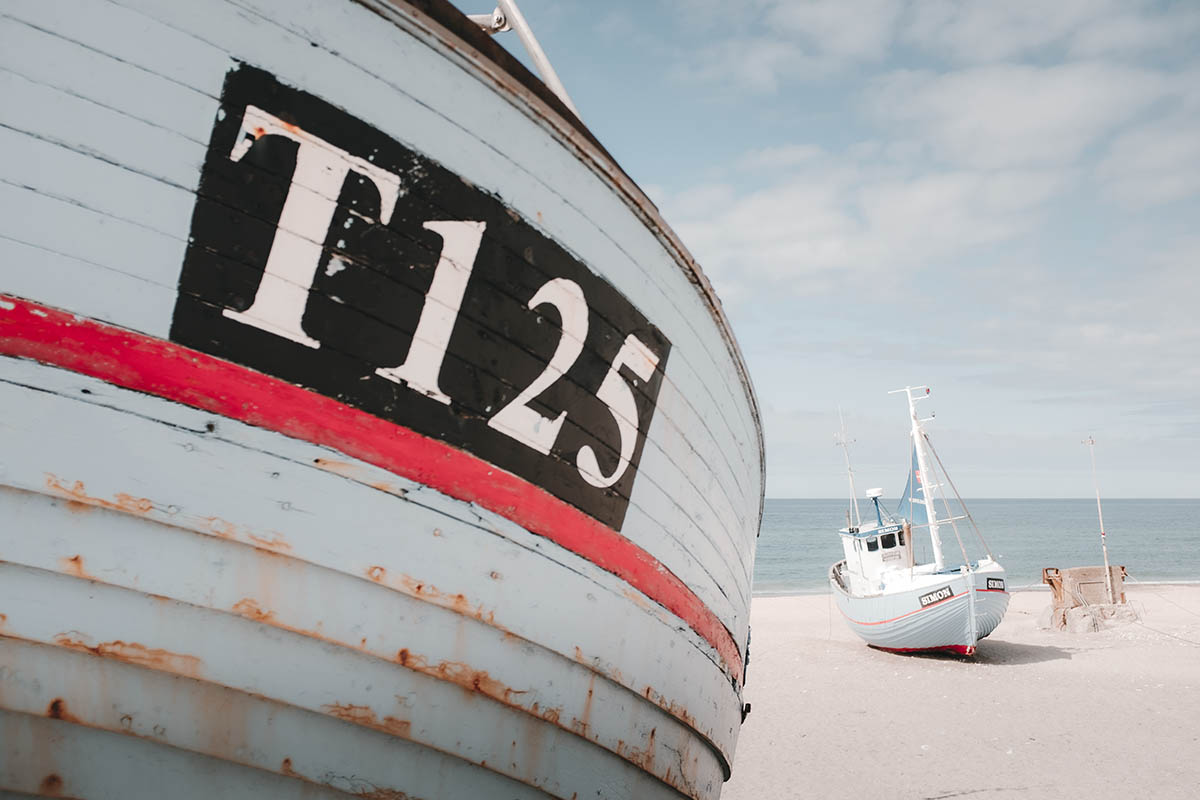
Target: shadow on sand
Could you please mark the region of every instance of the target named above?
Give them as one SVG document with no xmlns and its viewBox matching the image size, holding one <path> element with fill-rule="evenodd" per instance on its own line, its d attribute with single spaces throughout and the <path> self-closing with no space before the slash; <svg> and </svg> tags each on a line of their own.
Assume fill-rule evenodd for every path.
<svg viewBox="0 0 1200 800">
<path fill-rule="evenodd" d="M 899 654 L 908 658 L 982 664 L 992 666 L 1017 665 L 1039 663 L 1072 658 L 1072 651 L 1068 649 L 1049 645 L 1035 645 L 988 639 L 981 641 L 974 656 L 969 657 L 947 652 L 909 653 Z"/>
<path fill-rule="evenodd" d="M 1017 643 L 1000 640 L 985 640 L 980 643 L 974 659 L 978 663 L 990 665 L 1015 665 L 1030 664 L 1072 658 L 1072 650 L 1050 645 L 1038 645 Z"/>
</svg>

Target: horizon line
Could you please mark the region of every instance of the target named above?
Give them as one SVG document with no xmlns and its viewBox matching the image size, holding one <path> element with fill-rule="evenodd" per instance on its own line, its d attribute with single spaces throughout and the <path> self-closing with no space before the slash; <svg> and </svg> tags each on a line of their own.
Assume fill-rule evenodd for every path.
<svg viewBox="0 0 1200 800">
<path fill-rule="evenodd" d="M 1081 497 L 1037 496 L 1020 497 L 1014 496 L 982 496 L 964 498 L 968 500 L 1085 500 L 1094 503 L 1096 499 L 1094 495 Z M 1161 496 L 1114 497 L 1101 498 L 1104 502 L 1113 501 L 1140 500 L 1200 501 L 1200 496 L 1191 497 Z M 817 500 L 826 501 L 841 500 L 850 501 L 848 497 L 775 497 L 765 496 L 764 500 Z"/>
</svg>

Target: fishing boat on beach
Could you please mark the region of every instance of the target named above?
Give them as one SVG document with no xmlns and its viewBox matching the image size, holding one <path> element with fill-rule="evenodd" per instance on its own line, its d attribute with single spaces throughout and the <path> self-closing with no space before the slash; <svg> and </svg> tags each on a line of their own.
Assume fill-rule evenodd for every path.
<svg viewBox="0 0 1200 800">
<path fill-rule="evenodd" d="M 869 489 L 865 495 L 873 502 L 873 519 L 860 516 L 845 434 L 841 438 L 850 479 L 851 503 L 847 526 L 839 531 L 846 558 L 830 567 L 830 589 L 848 626 L 871 646 L 895 652 L 945 651 L 972 656 L 980 640 L 989 635 L 1001 621 L 1009 603 L 1003 568 L 994 558 L 935 451 L 915 405 L 930 394 L 924 385 L 895 391 L 907 395 L 911 427 L 911 459 L 907 484 L 895 515 L 881 506 L 882 489 Z M 959 523 L 968 522 L 987 555 L 970 561 Z M 962 558 L 957 564 L 947 564 L 941 534 L 947 525 L 952 531 Z M 928 536 L 930 561 L 917 562 L 914 535 Z M 952 507 L 944 490 L 948 485 L 956 501 Z"/>
<path fill-rule="evenodd" d="M 540 68 L 547 63 L 513 2 L 473 18 L 443 0 L 236 0 L 65 2 L 11 0 L 0 26 L 0 520 L 0 795 L 105 798 L 716 798 L 730 773 L 741 723 L 754 548 L 762 512 L 764 465 L 759 411 L 746 367 L 718 298 L 683 243 L 583 123 L 551 71 L 540 80 L 491 37 L 514 26 Z"/>
</svg>

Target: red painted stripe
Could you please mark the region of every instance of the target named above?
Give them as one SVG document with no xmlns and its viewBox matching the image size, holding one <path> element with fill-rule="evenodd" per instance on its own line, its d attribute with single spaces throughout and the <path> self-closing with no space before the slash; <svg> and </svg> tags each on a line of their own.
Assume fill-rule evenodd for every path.
<svg viewBox="0 0 1200 800">
<path fill-rule="evenodd" d="M 976 646 L 958 645 L 951 645 L 928 648 L 890 648 L 871 644 L 870 646 L 880 650 L 895 653 L 918 653 L 941 652 L 949 652 L 966 656 L 973 656 L 976 651 Z"/>
<path fill-rule="evenodd" d="M 675 614 L 716 649 L 737 681 L 741 680 L 742 660 L 731 634 L 690 588 L 655 558 L 621 534 L 530 483 L 468 453 L 319 394 L 235 364 L 174 343 L 0 294 L 0 354 L 33 359 L 334 449 L 457 498 L 491 510 L 577 554 L 618 577 Z"/>
</svg>

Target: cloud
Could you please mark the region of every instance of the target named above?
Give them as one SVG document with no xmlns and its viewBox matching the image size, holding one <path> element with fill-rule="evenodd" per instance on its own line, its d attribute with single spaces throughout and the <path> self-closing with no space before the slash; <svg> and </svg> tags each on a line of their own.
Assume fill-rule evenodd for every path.
<svg viewBox="0 0 1200 800">
<path fill-rule="evenodd" d="M 1034 52 L 1068 39 L 1091 20 L 1111 14 L 1117 9 L 1132 4 L 1111 0 L 1058 0 L 1048 3 L 1043 0 L 1005 0 L 999 3 L 988 0 L 928 0 L 912 4 L 910 15 L 906 18 L 901 37 L 905 42 L 931 52 L 944 54 L 956 60 L 975 63 L 1007 60 Z"/>
<path fill-rule="evenodd" d="M 837 0 L 744 0 L 740 3 L 689 2 L 671 3 L 686 22 L 682 30 L 690 45 L 670 70 L 673 79 L 721 88 L 731 87 L 760 94 L 775 94 L 785 85 L 815 81 L 859 64 L 882 61 L 888 56 L 897 20 L 904 9 L 904 0 L 861 0 L 852 4 Z"/>
<path fill-rule="evenodd" d="M 771 94 L 777 92 L 783 83 L 798 76 L 814 76 L 826 74 L 828 67 L 794 44 L 771 35 L 741 37 L 700 44 L 669 69 L 670 77 L 677 81 L 722 89 L 730 86 L 751 91 L 757 94 Z"/>
<path fill-rule="evenodd" d="M 1118 204 L 1127 208 L 1140 209 L 1186 199 L 1200 193 L 1200 114 L 1184 112 L 1152 121 L 1133 128 L 1116 138 L 1096 169 L 1097 178 L 1107 194 Z"/>
<path fill-rule="evenodd" d="M 1134 13 L 1119 13 L 1093 20 L 1080 29 L 1070 42 L 1069 53 L 1074 56 L 1091 57 L 1120 55 L 1125 56 L 1141 53 L 1168 51 L 1178 46 L 1186 48 L 1194 46 L 1195 38 L 1200 29 L 1200 8 L 1179 4 L 1164 13 L 1153 16 L 1141 15 Z"/>
<path fill-rule="evenodd" d="M 821 296 L 836 290 L 850 278 L 871 283 L 877 293 L 889 292 L 919 269 L 986 244 L 1003 242 L 1035 229 L 1041 222 L 1040 210 L 1070 183 L 1072 174 L 1060 171 L 907 171 L 887 162 L 829 154 L 815 161 L 801 160 L 769 185 L 737 192 L 728 184 L 710 185 L 662 199 L 662 209 L 730 303 L 758 292 L 768 295 L 782 291 L 791 296 Z M 745 156 L 752 161 L 762 158 L 760 151 Z"/>
<path fill-rule="evenodd" d="M 1010 0 L 779 0 L 743 0 L 734 3 L 709 0 L 677 0 L 666 4 L 674 10 L 687 46 L 675 54 L 674 78 L 766 94 L 877 63 L 919 55 L 928 64 L 930 56 L 953 65 L 1010 64 L 1025 59 L 1051 63 L 1065 59 L 1128 60 L 1142 55 L 1190 57 L 1200 28 L 1200 8 L 1182 2 L 1162 6 L 1143 0 Z"/>
<path fill-rule="evenodd" d="M 1200 236 L 1166 237 L 1154 225 L 1141 225 L 1105 238 L 1103 251 L 1095 260 L 1063 265 L 1039 247 L 1017 257 L 1000 257 L 974 269 L 970 287 L 956 293 L 959 304 L 975 313 L 967 335 L 948 340 L 944 355 L 949 362 L 964 366 L 987 365 L 997 383 L 1018 382 L 1036 394 L 1075 399 L 1088 396 L 1152 406 L 1167 400 L 1178 406 L 1179 416 L 1193 416 L 1200 405 L 1200 362 L 1193 355 L 1200 350 L 1200 320 L 1190 308 L 1200 295 Z"/>
<path fill-rule="evenodd" d="M 902 13 L 905 4 L 899 0 L 859 0 L 849 3 L 839 0 L 806 0 L 802 2 L 791 1 L 775 3 L 765 14 L 765 24 L 785 34 L 790 34 L 809 51 L 831 59 L 850 61 L 880 61 L 887 55 L 896 22 Z"/>
<path fill-rule="evenodd" d="M 894 71 L 873 81 L 863 93 L 863 109 L 884 127 L 896 128 L 927 141 L 944 162 L 979 168 L 1072 164 L 1098 139 L 1168 94 L 1173 85 L 1165 75 L 1149 70 L 1098 63 L 1079 63 L 1045 67 L 1006 65 L 979 67 L 943 74 L 920 71 Z"/>
<path fill-rule="evenodd" d="M 752 150 L 744 154 L 735 162 L 738 167 L 746 169 L 767 170 L 786 169 L 809 163 L 824 156 L 826 152 L 820 147 L 809 144 L 793 144 L 789 145 Z"/>
</svg>

